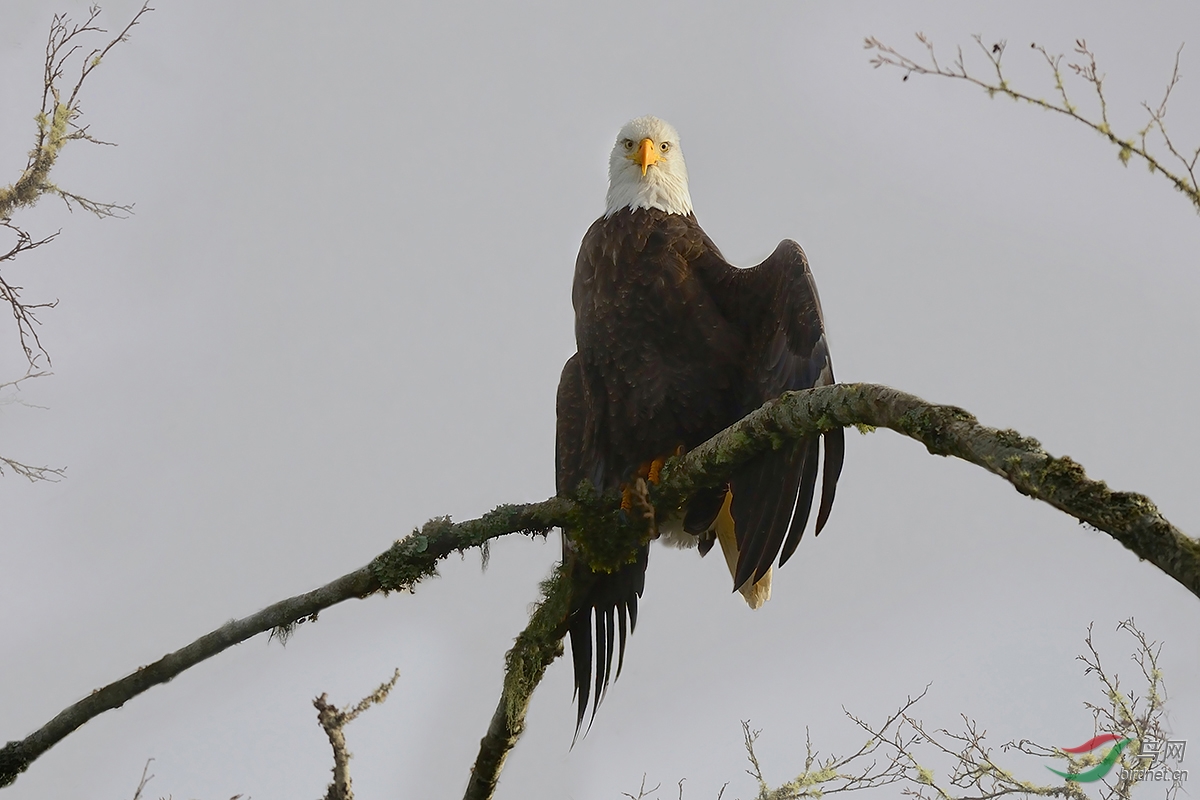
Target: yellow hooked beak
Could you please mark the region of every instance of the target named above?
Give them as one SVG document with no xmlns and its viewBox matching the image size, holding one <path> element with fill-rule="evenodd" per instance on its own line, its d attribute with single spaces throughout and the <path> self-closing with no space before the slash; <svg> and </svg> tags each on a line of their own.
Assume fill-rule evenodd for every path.
<svg viewBox="0 0 1200 800">
<path fill-rule="evenodd" d="M 637 151 L 629 157 L 641 167 L 642 176 L 645 176 L 649 166 L 656 163 L 659 159 L 659 155 L 651 139 L 647 137 L 640 141 Z"/>
</svg>

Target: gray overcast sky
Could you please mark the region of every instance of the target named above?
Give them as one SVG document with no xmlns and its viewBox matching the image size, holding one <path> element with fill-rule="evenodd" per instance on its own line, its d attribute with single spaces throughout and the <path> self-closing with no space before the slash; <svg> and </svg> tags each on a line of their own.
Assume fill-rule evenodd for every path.
<svg viewBox="0 0 1200 800">
<path fill-rule="evenodd" d="M 49 408 L 0 407 L 0 453 L 70 469 L 57 486 L 0 479 L 4 553 L 0 563 L 0 740 L 22 737 L 79 697 L 224 622 L 354 569 L 431 515 L 470 518 L 501 502 L 541 500 L 553 491 L 553 396 L 561 364 L 574 350 L 569 286 L 580 237 L 603 207 L 608 149 L 626 119 L 654 112 L 680 129 L 699 220 L 734 263 L 754 264 L 788 236 L 806 247 L 821 292 L 839 379 L 890 384 L 1035 436 L 1117 488 L 1147 492 L 1182 530 L 1200 534 L 1200 432 L 1194 420 L 1200 356 L 1200 220 L 1182 196 L 1076 123 L 948 81 L 871 70 L 861 42 L 869 33 L 916 53 L 913 31 L 928 32 L 948 60 L 955 44 L 1008 39 L 1013 80 L 1039 94 L 1053 89 L 1029 42 L 1066 52 L 1082 36 L 1101 56 L 1115 126 L 1136 131 L 1140 100 L 1159 98 L 1177 48 L 1200 24 L 1197 3 L 1044 2 L 481 4 L 162 3 L 94 75 L 84 100 L 85 122 L 118 149 L 71 145 L 54 177 L 72 191 L 138 205 L 131 220 L 99 222 L 48 200 L 19 220 L 36 234 L 62 229 L 61 239 L 22 260 L 13 276 L 31 299 L 60 298 L 41 328 L 56 374 L 27 387 L 25 400 Z M 1015 737 L 1068 746 L 1093 735 L 1083 701 L 1101 697 L 1076 660 L 1089 621 L 1109 664 L 1133 679 L 1129 641 L 1112 629 L 1130 615 L 1163 646 L 1174 734 L 1200 743 L 1200 601 L 1114 542 L 968 465 L 930 456 L 917 444 L 885 432 L 851 437 L 834 517 L 777 576 L 773 601 L 754 613 L 732 594 L 722 559 L 656 549 L 626 666 L 586 738 L 569 750 L 574 717 L 567 660 L 552 666 L 501 783 L 500 798 L 605 798 L 686 776 L 686 798 L 749 796 L 739 719 L 764 730 L 758 750 L 772 782 L 800 769 L 806 725 L 820 749 L 844 752 L 862 743 L 841 707 L 876 721 L 932 681 L 919 713 L 929 725 L 954 727 L 960 711 L 980 720 L 996 745 Z M 499 541 L 486 574 L 472 553 L 413 594 L 345 604 L 302 628 L 286 648 L 257 637 L 87 725 L 36 763 L 5 798 L 130 798 L 146 758 L 154 757 L 152 794 L 196 799 L 318 796 L 331 763 L 310 699 L 356 700 L 400 667 L 393 698 L 348 729 L 360 797 L 458 797 L 500 688 L 502 658 L 559 549 L 557 539 Z M 16 178 L 32 139 L 45 31 L 54 10 L 84 14 L 83 2 L 8 0 L 0 6 L 0 183 Z M 1200 53 L 1189 44 L 1170 118 L 1183 145 L 1200 144 Z M 12 331 L 0 338 L 0 380 L 23 370 Z M 1029 780 L 1048 776 L 1038 759 L 1010 752 L 1002 764 Z M 111 0 L 103 19 L 118 28 L 137 3 Z"/>
</svg>

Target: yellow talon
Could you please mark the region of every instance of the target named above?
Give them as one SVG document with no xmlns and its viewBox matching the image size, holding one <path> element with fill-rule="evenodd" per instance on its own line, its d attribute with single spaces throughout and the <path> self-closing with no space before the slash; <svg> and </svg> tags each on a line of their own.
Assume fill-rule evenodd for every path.
<svg viewBox="0 0 1200 800">
<path fill-rule="evenodd" d="M 651 484 L 658 484 L 660 481 L 660 474 L 665 462 L 665 458 L 656 458 L 650 465 L 647 478 Z"/>
<path fill-rule="evenodd" d="M 627 512 L 631 511 L 632 507 L 632 493 L 629 486 L 625 486 L 622 490 L 621 509 L 622 511 Z"/>
</svg>

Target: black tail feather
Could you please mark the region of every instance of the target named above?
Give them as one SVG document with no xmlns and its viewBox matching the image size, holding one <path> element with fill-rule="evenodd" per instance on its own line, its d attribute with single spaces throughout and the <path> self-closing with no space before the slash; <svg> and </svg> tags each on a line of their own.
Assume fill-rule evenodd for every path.
<svg viewBox="0 0 1200 800">
<path fill-rule="evenodd" d="M 577 713 L 576 737 L 578 737 L 590 700 L 592 721 L 611 680 L 619 677 L 622 670 L 627 636 L 636 628 L 638 598 L 643 592 L 649 545 L 640 548 L 635 561 L 610 574 L 596 574 L 577 559 L 572 568 L 573 595 L 567 624 L 572 652 Z M 614 677 L 612 667 L 614 650 L 617 654 L 617 669 Z"/>
<path fill-rule="evenodd" d="M 620 677 L 623 666 L 623 662 L 625 651 L 627 634 L 626 629 L 628 617 L 626 604 L 620 602 L 617 606 L 618 618 L 618 622 L 617 629 L 619 633 L 619 649 L 617 671 L 614 680 Z"/>
<path fill-rule="evenodd" d="M 589 615 L 572 615 L 569 624 L 569 636 L 571 644 L 574 672 L 575 696 L 578 702 L 576 737 L 582 724 L 588 703 L 590 688 L 589 682 L 592 656 L 592 641 Z"/>
<path fill-rule="evenodd" d="M 602 700 L 606 693 L 612 673 L 612 662 L 614 654 L 616 639 L 614 632 L 614 608 L 609 608 L 604 611 L 605 629 L 605 636 L 607 643 L 607 648 L 604 671 L 604 686 L 600 699 Z M 618 664 L 618 671 L 622 665 Z M 596 662 L 598 667 L 599 661 Z"/>
<path fill-rule="evenodd" d="M 605 615 L 605 611 L 597 607 L 594 611 L 595 643 L 594 676 L 594 685 L 592 710 L 588 727 L 589 731 L 607 685 L 605 678 L 605 662 L 611 664 L 611 653 L 607 651 L 608 640 L 606 636 L 607 629 L 604 625 L 603 619 Z"/>
</svg>

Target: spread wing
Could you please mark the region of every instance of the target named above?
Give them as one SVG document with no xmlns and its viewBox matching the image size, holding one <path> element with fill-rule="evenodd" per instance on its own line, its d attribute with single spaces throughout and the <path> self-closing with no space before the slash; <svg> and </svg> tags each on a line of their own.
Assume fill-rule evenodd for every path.
<svg viewBox="0 0 1200 800">
<path fill-rule="evenodd" d="M 638 599 L 643 593 L 649 546 L 641 548 L 635 561 L 610 574 L 595 574 L 574 552 L 566 530 L 563 534 L 563 561 L 571 571 L 572 592 L 566 625 L 571 644 L 575 689 L 578 706 L 576 736 L 582 723 L 591 696 L 593 716 L 611 677 L 619 677 L 623 662 L 627 635 L 633 631 L 637 619 Z M 589 417 L 599 412 L 589 408 L 581 358 L 576 354 L 566 363 L 559 383 L 557 399 L 556 460 L 556 489 L 559 495 L 572 495 L 582 480 L 595 472 L 596 450 L 593 436 L 588 435 Z M 616 675 L 611 674 L 614 649 L 618 660 Z"/>
<path fill-rule="evenodd" d="M 785 239 L 766 260 L 754 268 L 740 269 L 727 264 L 714 248 L 694 264 L 697 274 L 707 283 L 723 314 L 742 328 L 749 341 L 745 403 L 747 412 L 785 392 L 832 384 L 834 379 L 819 299 L 806 256 L 798 244 Z M 731 508 L 739 554 L 734 588 L 763 578 L 777 555 L 782 566 L 796 549 L 807 523 L 816 492 L 821 445 L 824 440 L 824 475 L 814 533 L 819 533 L 829 517 L 844 457 L 844 432 L 841 428 L 818 435 L 808 436 L 792 445 L 762 455 L 736 473 L 730 480 Z"/>
</svg>

